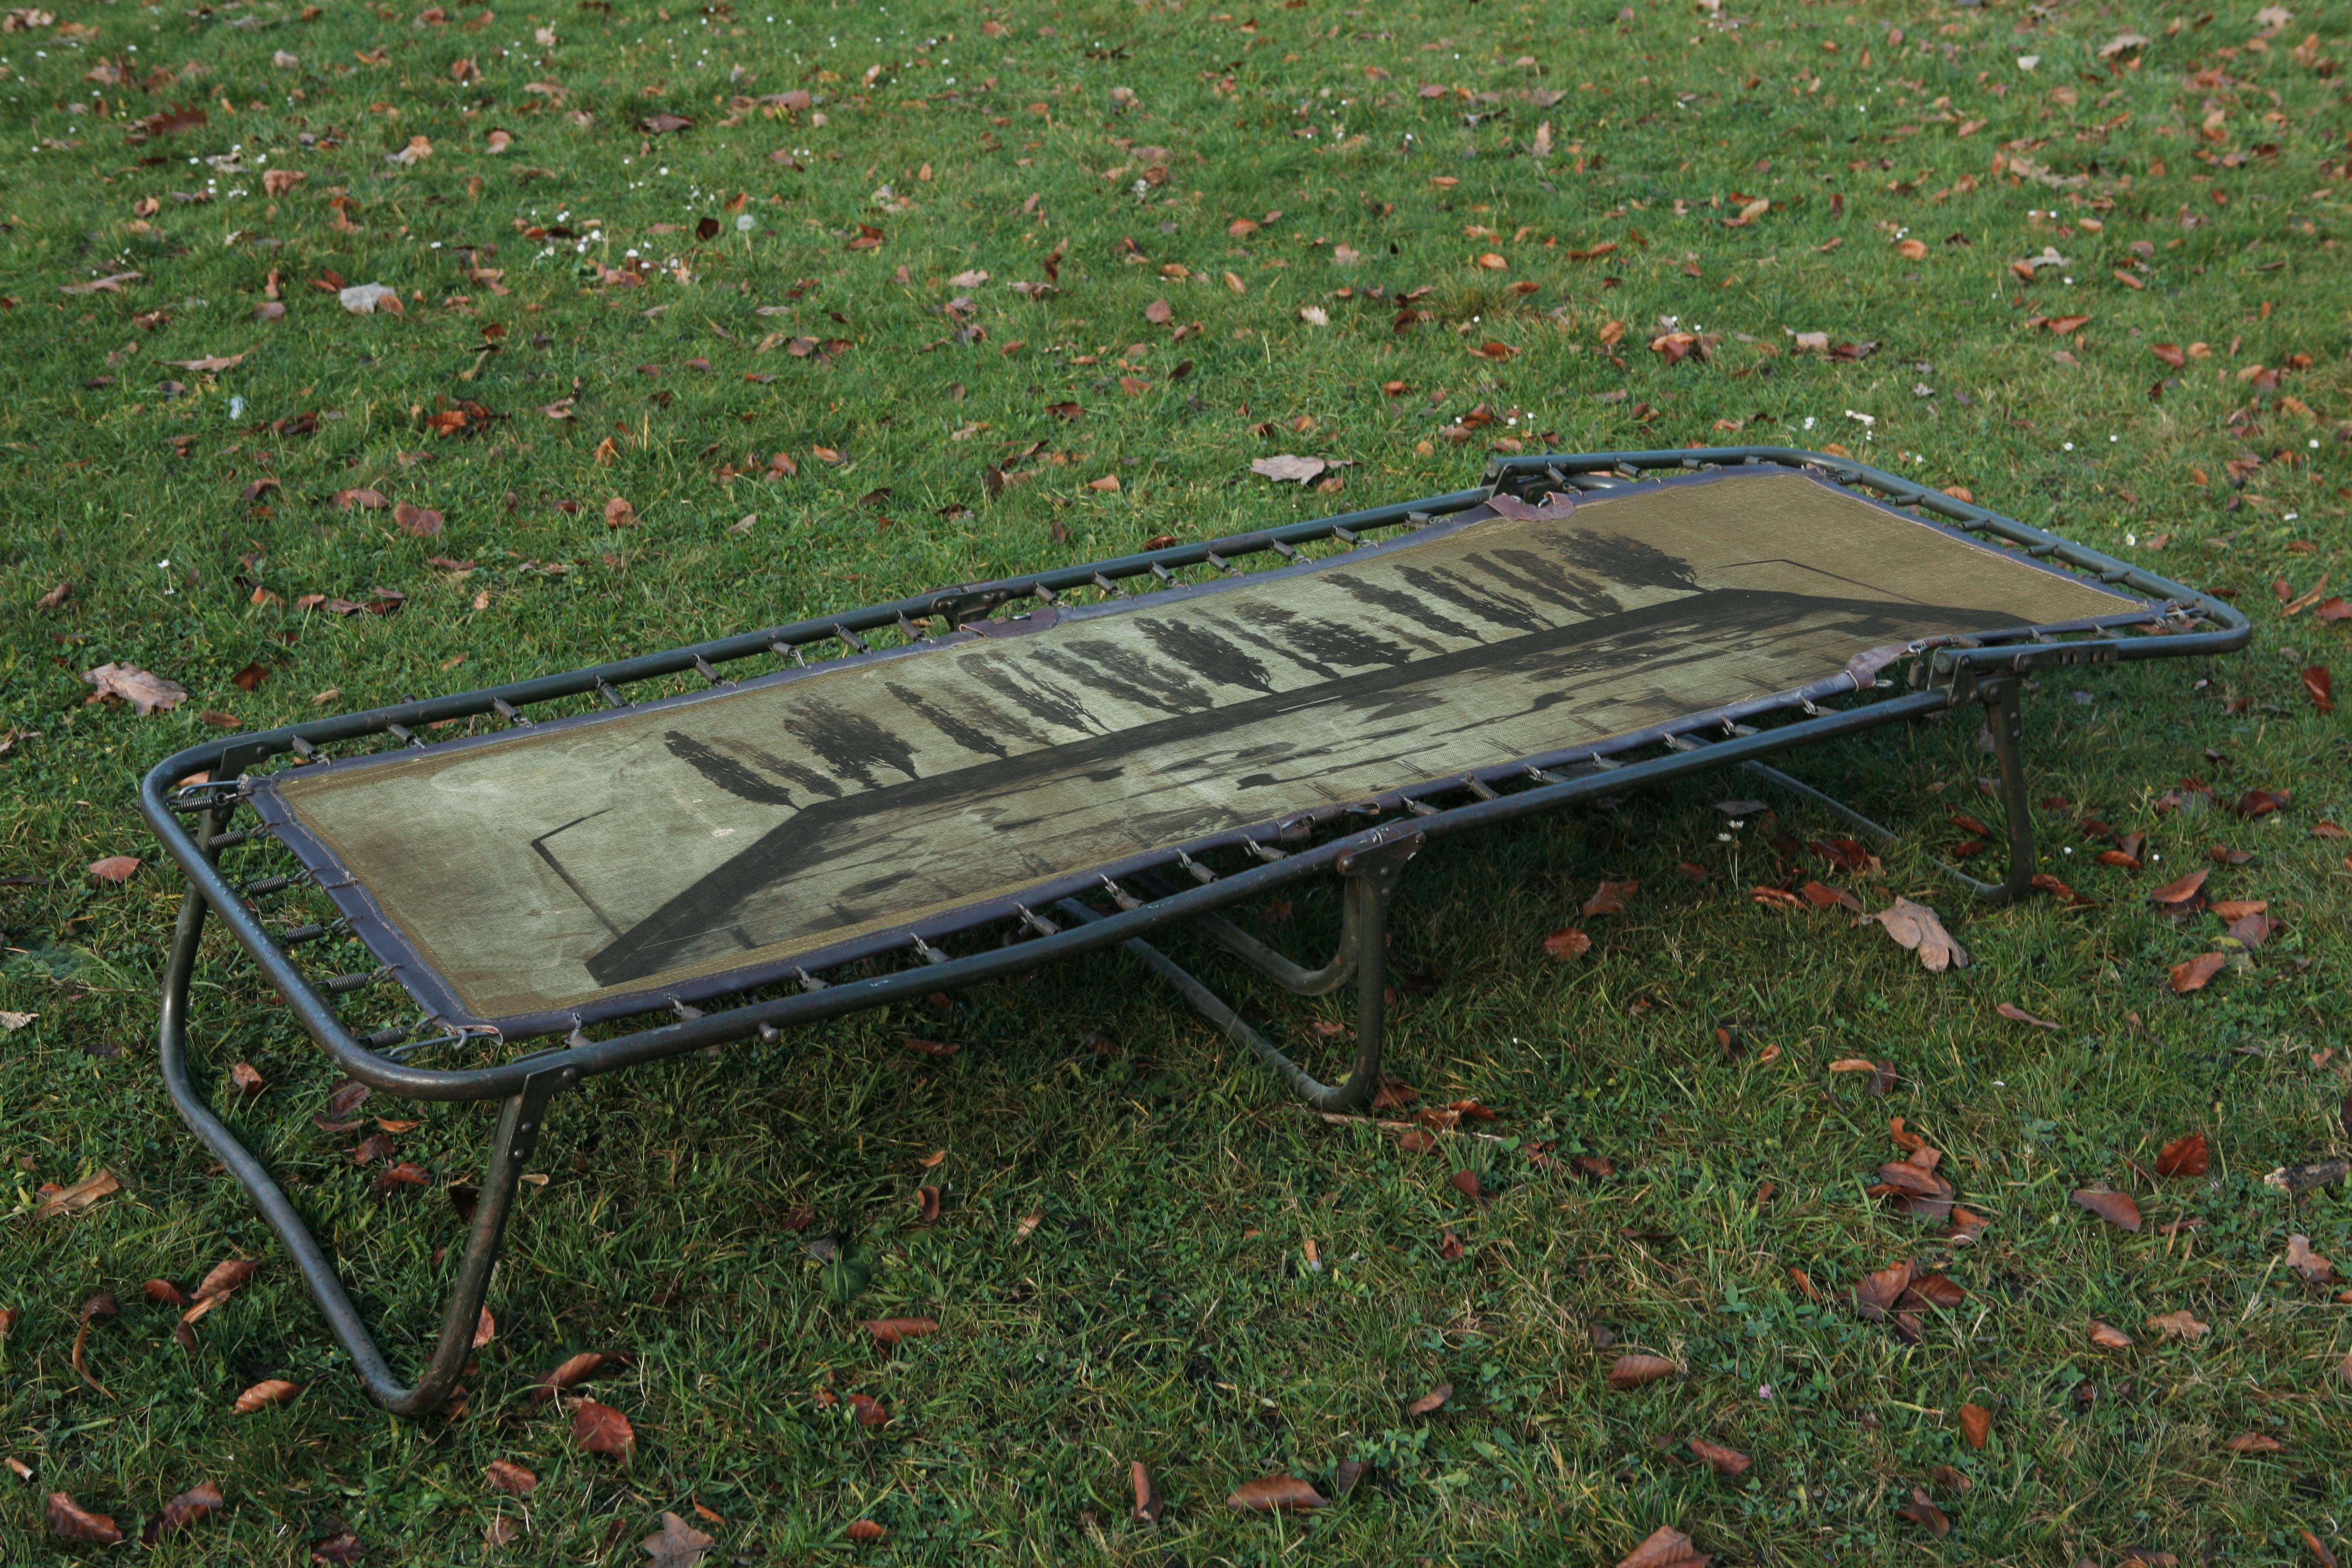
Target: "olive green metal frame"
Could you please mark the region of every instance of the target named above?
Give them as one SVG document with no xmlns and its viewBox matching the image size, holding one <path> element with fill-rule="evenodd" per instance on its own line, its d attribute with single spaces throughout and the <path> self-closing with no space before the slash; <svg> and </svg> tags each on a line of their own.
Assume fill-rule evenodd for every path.
<svg viewBox="0 0 2352 1568">
<path fill-rule="evenodd" d="M 1407 863 L 1432 840 L 1734 764 L 1747 765 L 1882 837 L 1892 833 L 1765 763 L 1778 753 L 1959 707 L 1985 708 L 1999 765 L 2011 864 L 1999 885 L 1954 873 L 1992 901 L 2021 897 L 2034 879 L 2033 838 L 2022 758 L 2018 681 L 2054 667 L 2229 652 L 2245 645 L 2249 624 L 2232 606 L 2095 551 L 1878 469 L 1789 447 L 1727 447 L 1499 458 L 1478 487 L 1438 498 L 954 589 L 554 676 L 214 741 L 166 758 L 142 783 L 142 812 L 188 880 L 163 979 L 158 1056 L 177 1113 L 246 1190 L 291 1257 L 374 1398 L 396 1414 L 427 1413 L 448 1398 L 465 1365 L 520 1178 L 556 1095 L 591 1077 L 722 1044 L 1005 976 L 1083 952 L 1122 945 L 1318 1109 L 1361 1106 L 1378 1088 L 1385 1025 L 1384 933 L 1388 909 Z M 1596 751 L 1581 772 L 1529 769 L 1505 792 L 1465 775 L 1392 797 L 1408 815 L 1351 830 L 1342 822 L 1318 843 L 1223 873 L 1174 851 L 1162 876 L 1102 879 L 1108 910 L 1073 898 L 1055 905 L 1064 925 L 1023 910 L 1014 942 L 991 942 L 956 956 L 908 931 L 903 968 L 830 983 L 803 973 L 798 990 L 708 1013 L 690 1007 L 606 1039 L 576 1034 L 558 1047 L 473 1066 L 420 1067 L 418 1055 L 494 1055 L 500 1041 L 419 1023 L 356 1033 L 341 1013 L 386 979 L 383 969 L 321 978 L 289 951 L 310 941 L 331 950 L 342 935 L 330 925 L 273 931 L 258 902 L 296 878 L 232 879 L 221 860 L 242 846 L 270 844 L 265 829 L 237 827 L 245 774 L 266 761 L 383 739 L 414 745 L 418 727 L 485 716 L 521 725 L 528 707 L 590 696 L 621 706 L 619 688 L 673 676 L 721 680 L 717 666 L 765 655 L 806 662 L 803 649 L 830 641 L 862 651 L 869 636 L 919 640 L 930 616 L 952 627 L 1014 601 L 1123 591 L 1118 584 L 1267 552 L 1289 561 L 1302 545 L 1417 524 L 1507 493 L 1523 500 L 1559 489 L 1605 490 L 1658 473 L 1738 465 L 1801 468 L 2151 599 L 2145 626 L 2057 635 L 2035 626 L 1912 645 L 1910 689 L 1840 708 L 1828 689 L 1795 693 L 1753 725 L 1714 714 Z M 191 991 L 206 920 L 218 919 L 334 1066 L 370 1088 L 421 1101 L 498 1100 L 499 1115 L 448 1303 L 421 1375 L 401 1382 L 297 1206 L 215 1108 L 190 1066 Z M 1145 938 L 1189 925 L 1288 990 L 1314 996 L 1356 982 L 1355 1058 L 1340 1083 L 1320 1082 Z M 1231 925 L 1217 911 L 1335 872 L 1347 886 L 1343 934 L 1331 963 L 1308 972 Z"/>
</svg>

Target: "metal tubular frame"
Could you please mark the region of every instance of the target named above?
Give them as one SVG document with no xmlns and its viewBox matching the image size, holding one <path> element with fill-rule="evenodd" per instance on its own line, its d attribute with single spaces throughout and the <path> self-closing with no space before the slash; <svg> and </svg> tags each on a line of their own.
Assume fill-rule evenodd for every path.
<svg viewBox="0 0 2352 1568">
<path fill-rule="evenodd" d="M 1747 765 L 1887 838 L 1892 833 L 1763 763 L 1780 752 L 1972 703 L 1985 705 L 2000 770 L 2011 861 L 2004 883 L 1986 884 L 1948 867 L 1990 900 L 2014 900 L 2032 884 L 2034 840 L 2022 763 L 2018 679 L 2051 667 L 2235 651 L 2251 627 L 2234 607 L 2095 551 L 1872 468 L 1787 447 L 1733 447 L 1509 458 L 1492 462 L 1480 487 L 1438 498 L 957 588 L 562 674 L 209 742 L 166 758 L 142 782 L 142 812 L 189 881 L 164 972 L 158 1035 L 163 1078 L 179 1115 L 247 1190 L 295 1262 L 374 1398 L 398 1415 L 429 1412 L 449 1396 L 466 1360 L 520 1178 L 556 1094 L 590 1076 L 1008 975 L 1078 953 L 1122 944 L 1318 1109 L 1361 1105 L 1377 1088 L 1384 1031 L 1386 913 L 1405 865 L 1428 841 L 1730 765 Z M 803 973 L 800 991 L 706 1013 L 679 1002 L 671 1018 L 598 1041 L 576 1030 L 562 1045 L 482 1066 L 434 1069 L 404 1059 L 425 1048 L 483 1044 L 464 1031 L 410 1043 L 415 1026 L 354 1036 L 334 1000 L 366 990 L 383 971 L 316 983 L 287 952 L 299 941 L 340 935 L 335 925 L 273 934 L 249 900 L 289 880 L 267 878 L 240 889 L 216 864 L 223 850 L 262 834 L 229 831 L 247 769 L 289 752 L 308 762 L 324 747 L 385 735 L 413 744 L 415 728 L 488 714 L 527 726 L 526 707 L 586 695 L 622 708 L 621 687 L 680 673 L 724 681 L 716 666 L 764 654 L 806 662 L 801 649 L 831 639 L 856 652 L 866 631 L 920 638 L 919 621 L 940 616 L 950 627 L 1019 599 L 1050 605 L 1066 592 L 1123 593 L 1118 583 L 1201 564 L 1233 574 L 1232 558 L 1270 552 L 1288 562 L 1299 545 L 1412 526 L 1504 494 L 1612 489 L 1654 471 L 1759 464 L 1802 468 L 2159 601 L 2151 636 L 2102 625 L 2070 641 L 2036 627 L 1913 644 L 1913 690 L 1844 709 L 1822 708 L 1827 687 L 1755 707 L 1715 711 L 1579 754 L 1582 772 L 1527 767 L 1506 794 L 1491 779 L 1462 775 L 1351 807 L 1373 816 L 1402 805 L 1416 815 L 1284 853 L 1252 843 L 1260 863 L 1221 876 L 1176 850 L 1164 862 L 1192 871 L 1194 884 L 1139 900 L 1105 876 L 1116 913 L 1062 900 L 1063 927 L 1021 909 L 1028 940 L 950 956 L 909 930 L 905 949 L 924 961 L 909 969 L 828 983 Z M 352 1079 L 416 1100 L 501 1100 L 499 1126 L 451 1299 L 421 1379 L 404 1386 L 290 1200 L 207 1101 L 189 1066 L 189 994 L 205 920 L 216 915 L 331 1062 Z M 1356 1060 L 1341 1084 L 1319 1082 L 1143 937 L 1187 922 L 1286 989 L 1313 996 L 1357 983 Z M 1345 928 L 1332 963 L 1308 972 L 1234 927 L 1216 912 L 1329 871 L 1347 884 Z M 1738 721 L 1796 707 L 1804 717 L 1763 729 Z M 1841 678 L 1837 693 L 1868 684 Z M 201 771 L 209 783 L 175 788 Z"/>
</svg>

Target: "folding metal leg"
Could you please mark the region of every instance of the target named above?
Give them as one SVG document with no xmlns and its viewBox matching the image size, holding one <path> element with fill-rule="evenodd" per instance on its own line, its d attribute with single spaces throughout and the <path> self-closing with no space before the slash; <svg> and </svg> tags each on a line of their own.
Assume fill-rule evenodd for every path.
<svg viewBox="0 0 2352 1568">
<path fill-rule="evenodd" d="M 2001 883 L 1987 882 L 1944 860 L 1936 865 L 1990 904 L 2008 904 L 2031 890 L 2037 863 L 2035 837 L 2022 757 L 2022 720 L 2018 689 L 2014 679 L 2003 679 L 1979 683 L 1975 695 L 1986 707 L 1986 721 L 1994 749 L 2008 850 L 2007 875 Z M 1759 761 L 1740 764 L 1748 771 L 1832 812 L 1841 819 L 1885 841 L 1895 841 L 1898 835 L 1818 789 Z"/>
<path fill-rule="evenodd" d="M 480 1311 L 524 1163 L 534 1149 L 550 1099 L 569 1075 L 552 1071 L 529 1078 L 522 1090 L 504 1101 L 452 1296 L 425 1373 L 412 1387 L 399 1383 L 320 1245 L 289 1199 L 258 1160 L 210 1109 L 190 1073 L 187 1052 L 187 1016 L 190 983 L 207 908 L 201 893 L 192 888 L 184 900 L 168 961 L 160 1015 L 159 1059 L 165 1084 L 178 1114 L 240 1183 L 294 1261 L 334 1332 L 358 1367 L 373 1397 L 397 1415 L 428 1413 L 448 1398 L 469 1355 Z"/>
<path fill-rule="evenodd" d="M 1357 988 L 1356 1056 L 1348 1077 L 1337 1086 L 1321 1082 L 1244 1021 L 1232 1006 L 1160 950 L 1139 938 L 1122 945 L 1185 998 L 1198 1012 L 1265 1060 L 1299 1097 L 1319 1110 L 1348 1110 L 1367 1102 L 1379 1087 L 1385 1024 L 1385 942 L 1387 910 L 1405 867 L 1424 844 L 1423 835 L 1411 832 L 1342 855 L 1336 865 L 1346 883 L 1345 926 L 1339 953 L 1321 971 L 1307 972 L 1230 926 L 1207 933 L 1286 987 L 1311 995 L 1335 989 L 1352 970 Z M 1065 900 L 1055 907 L 1081 922 L 1102 918 L 1076 900 Z"/>
</svg>

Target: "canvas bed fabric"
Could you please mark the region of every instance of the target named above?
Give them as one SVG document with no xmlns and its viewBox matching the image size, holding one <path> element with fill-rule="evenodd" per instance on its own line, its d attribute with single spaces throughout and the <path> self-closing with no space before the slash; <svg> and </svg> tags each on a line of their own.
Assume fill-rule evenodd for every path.
<svg viewBox="0 0 2352 1568">
<path fill-rule="evenodd" d="M 262 806 L 342 900 L 362 904 L 399 940 L 377 954 L 480 1021 L 543 1016 L 756 967 L 1213 835 L 1617 736 L 1700 711 L 1807 689 L 1871 650 L 1923 637 L 2120 617 L 2142 603 L 1898 511 L 1805 473 L 1729 470 L 1528 505 L 1505 498 L 1387 542 L 1317 563 L 1019 620 L 625 710 L 270 775 Z"/>
</svg>

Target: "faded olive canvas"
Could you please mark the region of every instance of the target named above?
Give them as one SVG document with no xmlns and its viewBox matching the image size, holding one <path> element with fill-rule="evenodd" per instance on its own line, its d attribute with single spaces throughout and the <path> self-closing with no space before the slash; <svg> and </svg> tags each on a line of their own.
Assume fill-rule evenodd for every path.
<svg viewBox="0 0 2352 1568">
<path fill-rule="evenodd" d="M 1021 621 L 628 710 L 273 775 L 296 847 L 326 859 L 414 952 L 379 952 L 415 986 L 421 961 L 477 1020 L 546 1015 L 774 962 L 1157 850 L 1432 780 L 1608 740 L 1680 717 L 1808 688 L 1869 650 L 1925 637 L 2126 616 L 2138 602 L 1936 527 L 1806 475 L 1771 470 L 1706 475 L 1527 506 L 1508 501 L 1330 560 Z"/>
</svg>

